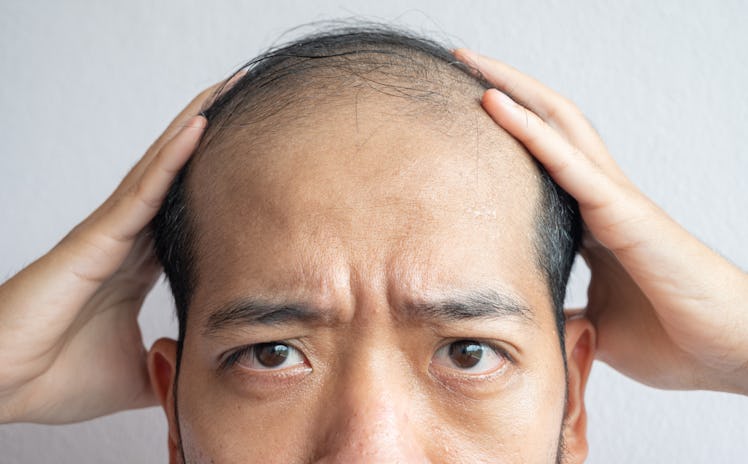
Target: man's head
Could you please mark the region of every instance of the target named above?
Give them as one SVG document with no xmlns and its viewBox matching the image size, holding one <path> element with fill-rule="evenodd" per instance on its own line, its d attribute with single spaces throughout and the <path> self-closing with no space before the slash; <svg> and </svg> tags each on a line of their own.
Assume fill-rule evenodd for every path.
<svg viewBox="0 0 748 464">
<path fill-rule="evenodd" d="M 563 294 L 579 237 L 579 220 L 574 201 L 558 189 L 519 143 L 492 122 L 477 103 L 486 84 L 453 59 L 446 49 L 427 41 L 380 28 L 359 28 L 308 37 L 252 60 L 249 72 L 205 110 L 210 124 L 191 162 L 179 175 L 153 225 L 157 252 L 173 289 L 180 323 L 179 341 L 160 340 L 153 348 L 149 363 L 154 384 L 169 416 L 172 457 L 190 462 L 548 462 L 559 461 L 562 438 L 571 455 L 583 456 L 585 450 L 583 392 L 592 354 L 592 329 L 581 320 L 568 324 L 564 341 Z"/>
</svg>

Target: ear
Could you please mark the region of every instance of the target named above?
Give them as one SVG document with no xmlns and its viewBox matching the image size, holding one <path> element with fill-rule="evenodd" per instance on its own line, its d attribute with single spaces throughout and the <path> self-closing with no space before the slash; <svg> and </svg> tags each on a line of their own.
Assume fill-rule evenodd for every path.
<svg viewBox="0 0 748 464">
<path fill-rule="evenodd" d="M 586 435 L 586 425 L 587 419 L 584 398 L 586 384 L 594 358 L 596 342 L 596 331 L 592 323 L 584 317 L 574 317 L 566 320 L 565 340 L 568 371 L 568 394 L 564 424 L 563 434 L 567 463 L 585 462 L 588 452 L 588 445 Z"/>
<path fill-rule="evenodd" d="M 176 372 L 177 348 L 177 341 L 169 338 L 161 338 L 154 343 L 148 354 L 148 368 L 152 389 L 160 402 L 166 414 L 168 422 L 168 436 L 169 458 L 170 464 L 176 464 L 182 462 L 180 454 L 179 439 L 179 429 L 176 414 L 175 396 L 173 391 Z"/>
</svg>

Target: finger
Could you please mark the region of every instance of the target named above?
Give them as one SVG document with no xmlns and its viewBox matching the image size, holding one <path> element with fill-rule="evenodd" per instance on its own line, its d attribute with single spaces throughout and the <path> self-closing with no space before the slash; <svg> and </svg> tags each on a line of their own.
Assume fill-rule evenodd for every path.
<svg viewBox="0 0 748 464">
<path fill-rule="evenodd" d="M 149 151 L 153 151 L 158 152 L 162 146 L 170 140 L 190 119 L 193 115 L 198 114 L 209 107 L 218 97 L 230 89 L 246 74 L 247 70 L 244 69 L 237 72 L 227 80 L 221 81 L 205 89 L 190 102 L 171 123 L 164 132 L 153 144 Z"/>
<path fill-rule="evenodd" d="M 582 307 L 577 307 L 573 308 L 564 308 L 564 314 L 565 320 L 576 319 L 574 318 L 584 317 L 586 313 L 586 308 Z"/>
<path fill-rule="evenodd" d="M 212 102 L 235 85 L 246 73 L 246 70 L 240 70 L 232 76 L 226 81 L 219 82 L 207 88 L 198 94 L 174 119 L 165 130 L 148 149 L 145 154 L 131 170 L 121 183 L 119 189 L 126 190 L 134 182 L 141 177 L 143 173 L 152 160 L 166 143 L 168 143 L 190 120 L 195 115 L 200 113 L 212 104 Z"/>
<path fill-rule="evenodd" d="M 482 103 L 485 109 L 498 124 L 519 140 L 546 169 L 556 182 L 577 200 L 585 222 L 594 236 L 604 247 L 616 252 L 633 248 L 645 242 L 657 242 L 659 235 L 672 229 L 669 218 L 639 191 L 628 183 L 621 183 L 614 180 L 580 150 L 572 145 L 556 131 L 535 114 L 516 103 L 496 89 L 490 89 L 484 95 Z"/>
<path fill-rule="evenodd" d="M 535 114 L 512 101 L 509 97 L 495 89 L 489 89 L 483 96 L 482 105 L 494 121 L 519 140 L 545 168 L 557 183 L 577 200 L 581 206 L 596 208 L 608 203 L 615 192 L 615 185 L 609 177 L 580 150 L 572 145 L 556 131 Z"/>
<path fill-rule="evenodd" d="M 515 100 L 537 114 L 545 120 L 566 119 L 570 113 L 577 111 L 575 105 L 537 80 L 500 61 L 481 55 L 465 48 L 454 51 L 455 57 L 478 70 L 484 78 Z"/>
<path fill-rule="evenodd" d="M 108 200 L 111 204 L 101 218 L 97 227 L 98 232 L 119 242 L 128 242 L 134 238 L 136 234 L 146 226 L 157 212 L 175 176 L 187 161 L 197 146 L 207 122 L 203 116 L 195 116 L 162 148 L 137 181 L 125 192 L 117 194 Z"/>
<path fill-rule="evenodd" d="M 602 140 L 587 119 L 573 103 L 535 79 L 504 63 L 463 48 L 454 52 L 456 58 L 476 69 L 485 79 L 519 103 L 537 114 L 548 123 L 557 128 L 576 146 L 582 150 L 611 175 L 617 177 L 624 175 L 608 152 Z"/>
<path fill-rule="evenodd" d="M 64 250 L 75 259 L 74 271 L 92 281 L 105 278 L 118 267 L 127 254 L 128 249 L 116 246 L 130 241 L 155 215 L 174 177 L 195 149 L 207 122 L 204 117 L 193 116 L 199 109 L 231 87 L 247 73 L 243 70 L 236 73 L 227 83 L 219 83 L 201 92 L 175 119 L 166 130 L 132 169 L 109 198 L 103 204 L 61 241 Z"/>
</svg>

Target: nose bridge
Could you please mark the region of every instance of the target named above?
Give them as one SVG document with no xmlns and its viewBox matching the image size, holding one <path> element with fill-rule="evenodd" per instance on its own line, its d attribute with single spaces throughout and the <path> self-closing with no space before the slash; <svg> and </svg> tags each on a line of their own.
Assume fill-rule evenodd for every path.
<svg viewBox="0 0 748 464">
<path fill-rule="evenodd" d="M 323 462 L 400 462 L 415 463 L 428 462 L 418 439 L 416 410 L 412 385 L 405 363 L 395 352 L 369 350 L 360 352 L 350 358 L 345 367 L 336 377 L 335 388 L 331 389 L 330 407 L 326 414 L 327 426 Z"/>
</svg>

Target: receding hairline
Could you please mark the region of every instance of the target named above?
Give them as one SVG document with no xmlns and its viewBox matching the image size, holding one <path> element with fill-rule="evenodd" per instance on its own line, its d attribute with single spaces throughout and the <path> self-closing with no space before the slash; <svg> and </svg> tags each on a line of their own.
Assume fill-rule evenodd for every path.
<svg viewBox="0 0 748 464">
<path fill-rule="evenodd" d="M 200 292 L 200 302 L 204 303 L 206 284 L 209 288 L 214 284 L 205 282 L 199 277 L 203 269 L 207 272 L 215 267 L 215 259 L 206 268 L 204 258 L 212 253 L 217 242 L 223 242 L 212 228 L 224 229 L 237 213 L 212 206 L 227 203 L 243 208 L 241 204 L 265 204 L 267 199 L 283 207 L 294 208 L 293 198 L 276 196 L 276 187 L 283 192 L 294 189 L 289 169 L 303 169 L 300 165 L 285 161 L 286 154 L 278 141 L 282 134 L 266 138 L 261 147 L 255 145 L 253 134 L 257 128 L 244 127 L 245 131 L 234 135 L 236 144 L 231 154 L 216 150 L 217 144 L 196 163 L 187 184 L 187 191 L 201 193 L 188 205 L 196 232 L 196 241 L 192 242 L 195 253 L 196 292 Z M 474 125 L 473 116 L 482 118 L 479 129 L 483 134 L 476 154 L 475 127 L 470 127 L 459 135 L 440 133 L 439 123 L 425 118 L 416 124 L 407 125 L 393 122 L 402 136 L 415 141 L 427 136 L 422 133 L 426 130 L 433 131 L 434 137 L 441 137 L 459 150 L 444 152 L 455 154 L 447 159 L 447 165 L 463 165 L 472 170 L 478 156 L 484 167 L 490 165 L 490 169 L 479 171 L 479 177 L 469 176 L 465 178 L 465 188 L 484 198 L 483 205 L 493 209 L 495 201 L 501 217 L 504 200 L 498 197 L 490 184 L 506 184 L 497 188 L 504 192 L 518 192 L 518 200 L 503 196 L 508 201 L 528 205 L 519 211 L 528 233 L 532 231 L 537 209 L 541 199 L 539 175 L 532 158 L 516 140 L 497 126 L 485 113 L 477 102 L 472 102 L 471 115 L 462 115 L 463 125 Z M 378 144 L 366 155 L 345 150 L 328 157 L 326 152 L 317 148 L 317 137 L 327 138 L 331 131 L 341 130 L 342 121 L 318 121 L 329 111 L 339 110 L 343 98 L 339 95 L 336 102 L 322 102 L 305 118 L 297 120 L 304 127 L 293 131 L 289 130 L 281 113 L 272 116 L 277 126 L 294 137 L 304 137 L 300 150 L 295 156 L 305 162 L 306 158 L 317 166 L 334 168 L 334 163 L 350 158 L 352 163 L 377 161 Z M 430 150 L 414 155 L 424 162 L 423 172 L 431 175 L 435 165 L 430 164 Z M 529 253 L 533 252 L 531 240 L 521 246 Z M 249 223 L 244 231 L 251 235 L 256 227 Z M 479 207 L 476 214 L 491 214 L 487 208 Z M 318 197 L 326 191 L 323 185 L 312 195 Z M 418 177 L 412 179 L 413 185 L 424 184 L 424 180 Z M 348 105 L 353 106 L 353 95 L 347 95 Z M 364 98 L 377 100 L 376 94 L 371 94 Z M 234 201 L 235 195 L 241 195 L 244 200 Z M 402 155 L 406 157 L 414 156 L 406 150 Z M 444 190 L 445 195 L 450 195 L 455 190 Z M 381 179 L 389 186 L 386 176 Z M 253 196 L 245 196 L 250 189 Z M 310 182 L 318 178 L 311 175 Z M 539 278 L 541 269 L 536 266 Z M 376 101 L 386 106 L 387 102 Z"/>
<path fill-rule="evenodd" d="M 298 93 L 280 85 L 262 96 L 279 104 L 280 108 L 260 120 L 247 109 L 253 106 L 251 100 L 243 102 L 245 111 L 230 111 L 227 116 L 211 119 L 203 141 L 196 151 L 185 183 L 189 213 L 195 220 L 201 213 L 190 197 L 192 192 L 226 187 L 226 194 L 232 194 L 232 184 L 225 182 L 227 176 L 240 176 L 239 182 L 261 178 L 267 180 L 267 173 L 260 169 L 253 169 L 259 158 L 270 159 L 283 153 L 278 145 L 300 137 L 319 137 L 318 131 L 332 125 L 324 121 L 338 117 L 343 108 L 370 102 L 379 103 L 413 133 L 427 129 L 443 132 L 437 136 L 461 140 L 468 153 L 460 154 L 466 164 L 474 162 L 476 156 L 486 158 L 486 153 L 476 154 L 475 140 L 480 139 L 484 152 L 489 147 L 495 163 L 494 174 L 528 186 L 535 210 L 533 217 L 537 217 L 542 206 L 542 185 L 537 164 L 521 143 L 493 121 L 482 108 L 479 100 L 485 88 L 475 79 L 449 63 L 423 56 L 429 66 L 453 75 L 450 79 L 426 80 L 403 74 L 419 57 L 410 57 L 409 65 L 404 67 L 395 62 L 388 64 L 389 70 L 398 69 L 402 72 L 393 76 L 378 66 L 372 71 L 378 75 L 375 88 L 359 73 L 353 81 L 348 74 L 341 77 L 342 85 L 332 93 L 328 87 L 335 75 L 324 64 L 327 58 L 315 59 L 315 66 L 293 77 L 294 85 L 306 84 Z M 384 88 L 399 88 L 404 85 L 413 90 L 420 85 L 434 88 L 423 93 L 423 98 L 412 98 L 395 92 L 381 93 Z M 194 248 L 196 288 L 200 272 L 198 248 L 207 244 L 198 244 L 201 232 L 196 230 Z M 324 86 L 319 93 L 314 91 L 318 79 L 322 79 Z M 278 182 L 283 181 L 283 173 L 274 172 Z M 369 57 L 368 49 L 355 57 Z M 448 82 L 452 87 L 435 87 Z M 329 60 L 337 61 L 341 58 L 337 55 Z M 388 60 L 393 55 L 382 55 Z"/>
<path fill-rule="evenodd" d="M 428 50 L 414 50 L 403 44 L 393 43 L 386 45 L 366 43 L 357 47 L 350 45 L 328 56 L 302 57 L 270 52 L 270 58 L 252 62 L 246 75 L 240 79 L 227 91 L 223 87 L 217 90 L 218 98 L 205 113 L 210 123 L 193 158 L 198 159 L 206 153 L 234 151 L 236 142 L 250 142 L 254 144 L 287 136 L 283 132 L 288 126 L 296 123 L 304 125 L 304 119 L 311 116 L 319 118 L 319 105 L 334 106 L 336 102 L 346 102 L 352 95 L 356 98 L 387 98 L 400 101 L 398 117 L 420 120 L 427 116 L 436 123 L 448 126 L 468 106 L 479 107 L 479 101 L 488 84 L 477 74 L 472 75 L 465 65 L 448 56 L 437 57 L 428 53 L 444 52 L 437 44 L 427 42 Z M 273 69 L 267 81 L 253 82 L 252 68 L 259 68 L 274 60 L 281 62 L 273 64 L 282 70 Z M 375 28 L 363 31 L 385 38 L 388 31 Z M 344 29 L 336 34 L 344 36 L 355 32 Z M 422 39 L 404 36 L 415 44 Z"/>
<path fill-rule="evenodd" d="M 319 35 L 306 37 L 293 43 L 305 51 L 300 55 L 294 55 L 296 48 L 286 51 L 282 48 L 262 55 L 252 63 L 266 63 L 287 53 L 292 58 L 299 58 L 302 62 L 319 64 L 332 59 L 372 56 L 372 47 L 382 52 L 381 56 L 398 57 L 391 50 L 404 51 L 409 58 L 416 57 L 417 61 L 410 61 L 415 67 L 401 67 L 400 70 L 415 70 L 415 74 L 400 75 L 402 85 L 394 92 L 413 104 L 413 114 L 417 115 L 419 103 L 433 105 L 444 92 L 432 92 L 434 81 L 426 92 L 418 92 L 420 84 L 429 84 L 430 80 L 418 80 L 421 64 L 437 65 L 427 69 L 445 71 L 449 83 L 459 82 L 479 94 L 486 85 L 479 76 L 471 76 L 469 70 L 454 61 L 447 49 L 420 37 L 404 36 L 399 31 L 378 25 L 374 31 L 366 27 L 355 27 L 342 34 L 326 31 Z M 279 131 L 283 127 L 270 124 L 270 115 L 302 100 L 310 105 L 336 90 L 327 79 L 322 86 L 308 86 L 308 81 L 297 79 L 304 73 L 295 73 L 283 68 L 286 63 L 281 62 L 257 73 L 265 85 L 260 89 L 246 87 L 256 83 L 250 74 L 216 100 L 206 112 L 209 120 L 209 126 L 192 161 L 200 158 L 200 153 L 208 153 L 222 141 L 241 140 L 232 136 L 239 136 L 244 127 L 265 123 L 271 130 Z M 175 296 L 180 317 L 180 338 L 186 317 L 186 311 L 190 298 L 189 289 L 190 255 L 189 246 L 193 245 L 195 234 L 189 232 L 189 192 L 184 179 L 191 169 L 190 164 L 178 177 L 162 210 L 166 216 L 160 216 L 154 223 L 167 225 L 182 243 L 181 250 L 161 241 L 159 255 L 161 261 L 169 264 L 167 271 Z M 546 173 L 542 178 L 543 198 L 536 202 L 538 229 L 542 229 L 537 235 L 538 260 L 542 261 L 550 256 L 552 263 L 546 265 L 550 287 L 557 287 L 559 280 L 568 277 L 568 270 L 564 275 L 567 251 L 559 251 L 555 257 L 549 254 L 549 247 L 558 246 L 558 242 L 549 243 L 566 232 L 546 229 L 545 224 L 559 213 L 559 204 L 548 189 L 554 190 Z M 356 48 L 363 44 L 368 47 L 364 54 L 348 53 L 351 47 Z M 573 220 L 553 226 L 574 228 Z M 333 43 L 342 37 L 343 53 Z M 549 198 L 554 201 L 549 211 L 543 210 Z M 321 43 L 333 44 L 331 48 L 315 48 Z M 278 78 L 283 76 L 290 77 L 283 86 Z M 566 209 L 570 200 L 561 200 L 560 206 Z M 554 294 L 554 306 L 559 307 L 559 296 Z M 246 98 L 253 99 L 252 104 L 247 104 Z M 556 289 L 561 295 L 563 300 L 563 289 Z M 178 275 L 183 271 L 186 278 Z M 473 103 L 478 99 L 471 96 Z M 349 73 L 346 77 L 357 76 Z M 262 64 L 253 69 L 261 69 Z"/>
</svg>

